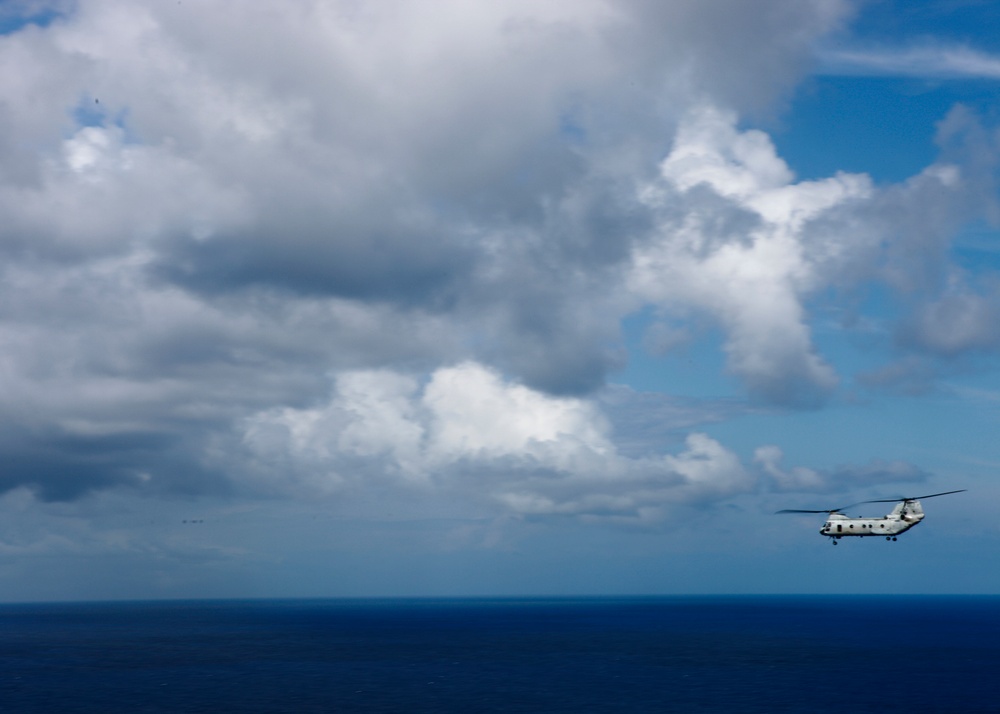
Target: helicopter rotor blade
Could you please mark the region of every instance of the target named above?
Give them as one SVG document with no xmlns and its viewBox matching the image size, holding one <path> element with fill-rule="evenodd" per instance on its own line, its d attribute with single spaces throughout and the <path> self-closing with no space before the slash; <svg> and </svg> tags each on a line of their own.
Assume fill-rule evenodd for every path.
<svg viewBox="0 0 1000 714">
<path fill-rule="evenodd" d="M 777 514 L 792 513 L 800 513 L 815 514 L 822 513 L 831 514 L 842 510 L 838 508 L 836 509 L 808 510 L 796 509 L 785 509 L 774 512 Z"/>
<path fill-rule="evenodd" d="M 867 501 L 860 503 L 888 503 L 907 502 L 940 496 L 963 492 L 967 489 L 961 489 L 957 490 L 921 496 L 890 499 L 883 499 Z"/>
</svg>

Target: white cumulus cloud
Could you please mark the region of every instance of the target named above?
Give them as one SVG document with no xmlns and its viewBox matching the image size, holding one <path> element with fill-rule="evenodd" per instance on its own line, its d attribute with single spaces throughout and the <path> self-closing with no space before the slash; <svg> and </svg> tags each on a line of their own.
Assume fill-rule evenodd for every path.
<svg viewBox="0 0 1000 714">
<path fill-rule="evenodd" d="M 765 133 L 756 130 L 738 131 L 734 114 L 703 106 L 693 111 L 680 126 L 672 150 L 661 164 L 661 177 L 643 192 L 646 203 L 661 212 L 661 220 L 651 240 L 634 253 L 631 288 L 645 300 L 670 308 L 704 310 L 726 329 L 730 370 L 745 379 L 751 389 L 776 401 L 810 403 L 826 394 L 838 383 L 834 369 L 814 351 L 803 300 L 833 278 L 824 262 L 826 255 L 813 249 L 808 240 L 808 224 L 833 209 L 869 198 L 874 190 L 867 176 L 842 174 L 823 180 L 797 182 Z M 683 194 L 684 202 L 677 207 L 675 192 Z"/>
<path fill-rule="evenodd" d="M 375 473 L 392 474 L 415 486 L 477 490 L 517 513 L 651 518 L 664 504 L 724 498 L 754 488 L 754 477 L 743 468 L 738 457 L 706 434 L 691 433 L 681 453 L 628 458 L 617 449 L 609 422 L 593 402 L 577 398 L 548 396 L 506 379 L 481 364 L 467 363 L 438 369 L 424 382 L 387 370 L 338 374 L 330 402 L 313 408 L 263 411 L 247 420 L 242 437 L 257 471 L 271 471 L 271 478 L 280 481 L 292 473 L 329 474 L 326 483 L 308 485 L 336 489 L 350 478 L 354 456 L 378 461 Z M 293 478 L 285 486 L 296 489 Z"/>
</svg>

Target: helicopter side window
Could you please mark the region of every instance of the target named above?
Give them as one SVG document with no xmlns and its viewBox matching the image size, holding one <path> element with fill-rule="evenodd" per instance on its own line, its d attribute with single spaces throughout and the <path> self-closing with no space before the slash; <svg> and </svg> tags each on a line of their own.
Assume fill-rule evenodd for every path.
<svg viewBox="0 0 1000 714">
<path fill-rule="evenodd" d="M 838 532 L 842 532 L 842 525 L 840 524 L 837 525 L 837 530 Z"/>
</svg>

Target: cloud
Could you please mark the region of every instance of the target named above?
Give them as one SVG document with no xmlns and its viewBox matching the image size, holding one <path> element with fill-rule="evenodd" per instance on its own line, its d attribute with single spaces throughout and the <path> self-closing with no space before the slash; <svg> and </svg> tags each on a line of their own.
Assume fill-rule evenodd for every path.
<svg viewBox="0 0 1000 714">
<path fill-rule="evenodd" d="M 967 261 L 960 236 L 968 225 L 995 226 L 1000 218 L 1000 206 L 997 201 L 997 168 L 1000 164 L 996 129 L 985 124 L 980 116 L 965 106 L 957 105 L 939 122 L 936 140 L 942 151 L 938 161 L 904 183 L 887 188 L 864 217 L 867 224 L 881 235 L 884 246 L 875 275 L 891 288 L 898 317 L 890 332 L 897 358 L 889 367 L 863 375 L 868 384 L 883 383 L 918 392 L 931 387 L 936 377 L 961 365 L 965 358 L 994 352 L 999 344 L 994 322 L 1000 303 L 992 271 L 977 267 L 977 261 Z"/>
<path fill-rule="evenodd" d="M 425 374 L 470 360 L 502 372 L 531 392 L 578 399 L 604 386 L 608 373 L 624 364 L 620 318 L 638 306 L 626 281 L 635 249 L 656 222 L 635 188 L 652 175 L 679 118 L 692 101 L 742 109 L 759 108 L 791 88 L 804 71 L 814 38 L 840 25 L 850 8 L 839 0 L 782 1 L 754 11 L 744 3 L 548 2 L 403 2 L 374 6 L 304 0 L 234 10 L 229 3 L 94 2 L 6 4 L 0 48 L 0 203 L 5 219 L 0 229 L 0 328 L 5 468 L 0 490 L 28 485 L 43 499 L 66 500 L 111 487 L 172 494 L 237 492 L 243 479 L 234 433 L 254 414 L 306 414 L 322 402 L 329 379 L 357 373 Z M 353 459 L 380 462 L 372 434 L 355 424 L 339 447 Z M 405 440 L 394 445 L 397 467 L 406 469 Z M 375 398 L 402 385 L 366 384 Z M 519 409 L 516 399 L 497 403 L 500 409 Z"/>
<path fill-rule="evenodd" d="M 985 294 L 973 292 L 960 277 L 956 276 L 955 284 L 941 296 L 920 305 L 907 323 L 902 327 L 899 339 L 908 345 L 928 353 L 948 357 L 952 357 L 968 353 L 995 349 L 1000 343 L 1000 296 L 995 285 L 989 287 Z"/>
<path fill-rule="evenodd" d="M 784 455 L 779 447 L 771 445 L 757 448 L 754 454 L 754 462 L 760 469 L 766 482 L 771 489 L 778 492 L 847 493 L 862 488 L 892 484 L 925 482 L 931 475 L 912 464 L 902 461 L 886 461 L 876 459 L 865 465 L 849 465 L 827 470 L 818 470 L 802 467 L 786 468 L 782 466 Z"/>
<path fill-rule="evenodd" d="M 933 309 L 942 258 L 971 188 L 981 214 L 990 170 L 972 149 L 988 139 L 971 118 L 953 115 L 942 129 L 944 161 L 902 186 L 880 189 L 858 174 L 798 182 L 765 133 L 741 127 L 739 116 L 772 105 L 807 72 L 815 40 L 841 26 L 851 7 L 840 1 L 720 2 L 401 2 L 369 6 L 301 0 L 234 10 L 231 2 L 172 3 L 97 1 L 63 6 L 44 23 L 19 25 L 0 41 L 0 209 L 0 338 L 2 490 L 30 486 L 43 500 L 77 499 L 96 490 L 122 488 L 156 494 L 313 493 L 364 489 L 352 473 L 383 483 L 433 483 L 436 462 L 454 485 L 461 468 L 483 477 L 477 488 L 518 511 L 629 515 L 671 501 L 721 497 L 749 486 L 731 451 L 700 434 L 701 423 L 746 405 L 691 405 L 670 433 L 617 416 L 617 433 L 600 403 L 609 376 L 628 362 L 621 333 L 623 317 L 651 307 L 661 321 L 648 340 L 660 352 L 693 338 L 704 323 L 722 329 L 729 368 L 760 403 L 812 408 L 830 397 L 842 377 L 815 345 L 809 303 L 834 285 L 851 289 L 874 275 L 899 291 L 932 296 L 912 307 L 913 343 L 943 351 L 982 348 L 990 291 L 957 291 L 983 300 L 982 315 L 965 333 L 929 337 L 948 309 Z M 459 399 L 462 388 L 491 409 Z M 666 457 L 659 436 L 681 449 Z M 293 486 L 274 483 L 283 468 Z"/>
<path fill-rule="evenodd" d="M 443 488 L 471 499 L 501 504 L 515 514 L 601 516 L 645 520 L 661 517 L 664 504 L 720 499 L 753 488 L 754 482 L 732 452 L 704 434 L 690 433 L 680 454 L 628 457 L 617 449 L 607 417 L 587 399 L 549 396 L 501 378 L 497 373 L 479 364 L 465 363 L 436 370 L 423 385 L 411 377 L 387 371 L 340 374 L 329 402 L 307 410 L 286 408 L 261 412 L 247 419 L 242 437 L 251 469 L 272 481 L 272 487 L 343 490 L 350 491 L 359 479 L 394 479 L 412 489 Z M 306 474 L 311 481 L 295 484 L 287 474 Z M 357 470 L 358 459 L 364 459 L 366 468 L 360 476 Z"/>
<path fill-rule="evenodd" d="M 841 379 L 813 344 L 811 307 L 823 294 L 849 294 L 874 283 L 887 286 L 899 316 L 886 315 L 896 339 L 885 347 L 903 353 L 893 372 L 913 356 L 949 359 L 996 349 L 997 341 L 992 318 L 998 303 L 990 278 L 955 266 L 952 241 L 971 220 L 997 220 L 996 135 L 972 111 L 958 105 L 938 126 L 939 160 L 903 183 L 877 187 L 867 175 L 839 173 L 822 180 L 797 181 L 764 132 L 738 129 L 736 115 L 709 105 L 693 108 L 679 125 L 672 148 L 660 165 L 660 177 L 647 183 L 640 196 L 653 215 L 651 230 L 633 248 L 628 287 L 642 303 L 654 305 L 672 324 L 695 325 L 705 316 L 724 331 L 728 369 L 742 380 L 752 395 L 769 403 L 799 407 L 819 407 L 834 391 Z M 872 386 L 886 381 L 871 371 L 860 380 Z M 688 337 L 673 326 L 666 335 Z M 928 366 L 920 367 L 926 384 Z"/>
<path fill-rule="evenodd" d="M 827 50 L 820 55 L 820 73 L 834 75 L 846 74 L 852 75 L 907 77 L 934 79 L 975 79 L 1000 80 L 1000 57 L 966 46 L 951 46 L 929 45 L 923 46 L 896 48 Z"/>
<path fill-rule="evenodd" d="M 810 245 L 808 235 L 809 225 L 840 207 L 868 200 L 874 191 L 867 176 L 843 174 L 819 181 L 794 182 L 788 166 L 778 157 L 768 136 L 759 130 L 737 131 L 735 115 L 703 106 L 691 112 L 680 125 L 673 148 L 660 165 L 661 178 L 647 187 L 643 198 L 660 215 L 651 239 L 635 252 L 630 280 L 633 291 L 645 300 L 669 309 L 703 309 L 726 330 L 729 368 L 745 380 L 752 391 L 776 402 L 809 405 L 821 400 L 837 385 L 837 374 L 816 353 L 809 333 L 803 300 L 833 279 L 828 267 L 834 247 Z M 841 251 L 852 247 L 842 242 Z M 684 202 L 677 204 L 678 191 Z"/>
</svg>

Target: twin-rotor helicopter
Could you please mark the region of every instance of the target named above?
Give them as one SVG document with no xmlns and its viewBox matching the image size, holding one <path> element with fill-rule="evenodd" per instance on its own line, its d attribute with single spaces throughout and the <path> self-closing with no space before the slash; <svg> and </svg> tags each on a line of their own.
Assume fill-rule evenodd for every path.
<svg viewBox="0 0 1000 714">
<path fill-rule="evenodd" d="M 777 511 L 777 513 L 791 513 L 828 514 L 827 520 L 818 532 L 822 535 L 829 537 L 835 546 L 841 537 L 873 537 L 884 536 L 887 541 L 896 541 L 898 536 L 920 523 L 926 517 L 919 500 L 962 492 L 967 489 L 957 490 L 921 496 L 895 499 L 884 499 L 865 501 L 838 508 L 814 510 L 788 509 Z M 889 514 L 881 517 L 849 517 L 842 512 L 846 509 L 869 503 L 893 503 L 897 504 Z"/>
</svg>

